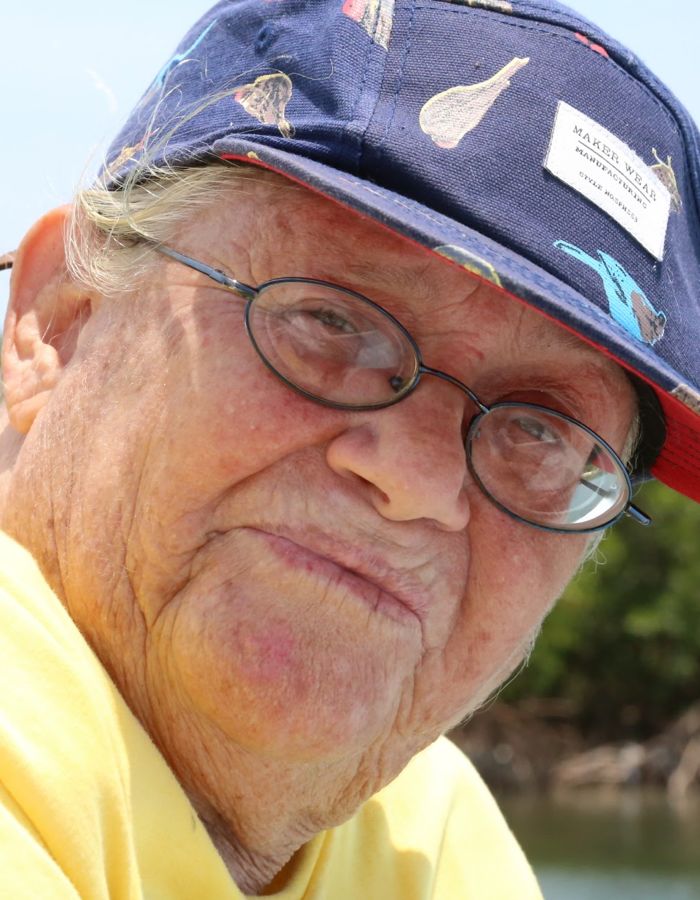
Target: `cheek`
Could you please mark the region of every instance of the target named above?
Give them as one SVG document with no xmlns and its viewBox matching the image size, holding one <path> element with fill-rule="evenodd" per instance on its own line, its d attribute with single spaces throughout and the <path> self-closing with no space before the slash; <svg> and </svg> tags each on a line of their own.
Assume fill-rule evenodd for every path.
<svg viewBox="0 0 700 900">
<path fill-rule="evenodd" d="M 180 588 L 193 556 L 217 527 L 217 511 L 223 502 L 237 493 L 235 489 L 301 449 L 322 444 L 331 435 L 340 414 L 314 404 L 291 391 L 261 364 L 245 333 L 241 311 L 213 307 L 195 311 L 191 307 L 164 330 L 160 350 L 139 380 L 143 386 L 128 414 L 134 436 L 124 443 L 124 466 L 114 487 L 114 496 L 122 496 L 127 477 L 134 483 L 135 499 L 129 506 L 127 559 L 137 588 L 139 606 L 149 622 L 156 618 L 167 599 Z"/>
<path fill-rule="evenodd" d="M 491 600 L 483 604 L 482 614 L 485 627 L 485 639 L 492 644 L 501 645 L 503 655 L 514 652 L 520 646 L 527 645 L 543 619 L 578 569 L 588 542 L 584 536 L 550 534 L 513 522 L 501 527 L 497 554 L 485 552 L 477 558 L 475 575 L 478 592 Z"/>
<path fill-rule="evenodd" d="M 431 698 L 432 707 L 451 722 L 457 721 L 484 701 L 511 674 L 527 653 L 543 619 L 578 569 L 589 542 L 585 536 L 549 535 L 507 519 L 499 511 L 488 509 L 478 501 L 472 506 L 473 516 L 470 525 L 471 559 L 467 591 L 456 626 L 451 635 L 442 659 L 433 663 L 436 670 L 442 667 L 438 677 L 433 673 L 432 688 L 438 683 L 441 687 Z"/>
<path fill-rule="evenodd" d="M 162 411 L 154 439 L 155 458 L 150 460 L 154 475 L 154 488 L 172 495 L 173 513 L 181 514 L 193 506 L 202 509 L 219 498 L 223 492 L 297 450 L 322 443 L 330 437 L 340 414 L 307 400 L 289 388 L 265 366 L 255 352 L 244 330 L 242 312 L 216 309 L 197 313 L 197 341 L 179 343 L 176 353 L 168 360 L 166 380 L 166 408 Z M 196 353 L 190 351 L 190 342 L 197 348 Z"/>
</svg>

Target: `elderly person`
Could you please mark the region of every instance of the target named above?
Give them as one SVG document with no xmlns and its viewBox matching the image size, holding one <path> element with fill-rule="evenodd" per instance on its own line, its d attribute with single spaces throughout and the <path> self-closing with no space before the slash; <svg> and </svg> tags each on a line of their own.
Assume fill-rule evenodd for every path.
<svg viewBox="0 0 700 900">
<path fill-rule="evenodd" d="M 245 894 L 297 898 L 535 898 L 537 885 L 490 797 L 467 762 L 440 735 L 475 709 L 524 659 L 541 622 L 600 532 L 623 515 L 650 521 L 632 502 L 632 482 L 650 474 L 700 500 L 698 135 L 684 111 L 644 67 L 616 43 L 557 3 L 492 0 L 462 2 L 223 0 L 198 22 L 160 71 L 110 150 L 99 182 L 36 223 L 16 251 L 3 355 L 6 413 L 2 437 L 2 479 L 0 849 L 2 895 L 15 898 L 237 898 Z"/>
</svg>

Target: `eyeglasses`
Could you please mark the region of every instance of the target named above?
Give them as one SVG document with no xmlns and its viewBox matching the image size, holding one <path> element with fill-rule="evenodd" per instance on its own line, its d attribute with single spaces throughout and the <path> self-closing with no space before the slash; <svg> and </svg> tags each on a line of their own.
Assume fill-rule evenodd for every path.
<svg viewBox="0 0 700 900">
<path fill-rule="evenodd" d="M 470 388 L 451 375 L 425 365 L 415 340 L 396 318 L 373 301 L 356 292 L 325 281 L 293 277 L 273 279 L 255 287 L 240 282 L 225 273 L 162 244 L 152 244 L 157 251 L 197 271 L 246 301 L 244 319 L 247 333 L 262 362 L 286 385 L 314 402 L 337 409 L 360 411 L 384 409 L 405 399 L 417 388 L 423 376 L 435 376 L 462 390 L 479 410 L 468 424 L 465 441 L 467 465 L 477 485 L 493 504 L 515 519 L 537 528 L 560 533 L 587 533 L 606 528 L 626 514 L 647 526 L 652 520 L 631 503 L 632 485 L 624 463 L 609 444 L 584 424 L 567 415 L 537 404 L 505 401 L 487 407 Z"/>
</svg>

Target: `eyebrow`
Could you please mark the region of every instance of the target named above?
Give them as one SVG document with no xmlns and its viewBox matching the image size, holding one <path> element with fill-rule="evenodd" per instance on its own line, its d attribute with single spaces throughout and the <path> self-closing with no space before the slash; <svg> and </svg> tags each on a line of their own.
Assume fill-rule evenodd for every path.
<svg viewBox="0 0 700 900">
<path fill-rule="evenodd" d="M 627 374 L 623 366 L 614 358 L 583 338 L 578 334 L 561 323 L 549 318 L 546 314 L 542 313 L 545 321 L 550 322 L 556 327 L 556 343 L 558 349 L 581 353 L 588 357 L 592 363 L 598 362 L 601 369 L 607 369 L 609 365 L 619 368 L 623 373 Z M 526 304 L 524 305 L 536 312 L 540 312 L 536 307 Z"/>
<path fill-rule="evenodd" d="M 435 280 L 427 276 L 422 269 L 409 269 L 404 266 L 390 263 L 377 267 L 358 261 L 351 261 L 344 264 L 344 268 L 352 278 L 356 278 L 362 282 L 363 290 L 366 285 L 370 294 L 374 288 L 389 293 L 394 293 L 398 290 L 429 296 L 435 293 Z"/>
</svg>

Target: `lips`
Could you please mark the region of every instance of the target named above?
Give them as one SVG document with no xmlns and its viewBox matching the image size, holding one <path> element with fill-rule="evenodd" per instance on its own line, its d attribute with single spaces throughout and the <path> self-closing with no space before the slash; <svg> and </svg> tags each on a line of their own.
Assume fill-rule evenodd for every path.
<svg viewBox="0 0 700 900">
<path fill-rule="evenodd" d="M 288 566 L 312 576 L 323 578 L 355 595 L 373 610 L 398 621 L 422 621 L 430 604 L 425 589 L 414 576 L 400 568 L 392 567 L 386 559 L 354 547 L 324 534 L 307 532 L 302 535 L 286 529 L 256 528 L 248 528 L 263 538 L 272 552 Z"/>
</svg>

